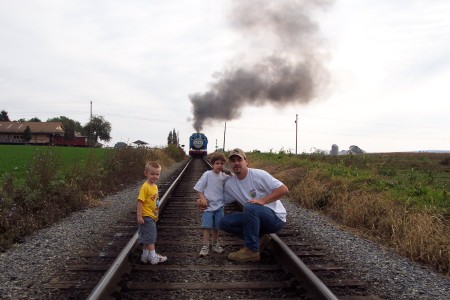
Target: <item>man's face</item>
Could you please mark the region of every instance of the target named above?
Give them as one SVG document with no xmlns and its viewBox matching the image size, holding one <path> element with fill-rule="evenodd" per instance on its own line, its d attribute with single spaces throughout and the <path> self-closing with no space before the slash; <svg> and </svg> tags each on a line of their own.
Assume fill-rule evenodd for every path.
<svg viewBox="0 0 450 300">
<path fill-rule="evenodd" d="M 229 158 L 229 163 L 234 174 L 238 175 L 240 174 L 247 169 L 248 162 L 242 158 L 238 156 L 233 156 Z"/>
</svg>

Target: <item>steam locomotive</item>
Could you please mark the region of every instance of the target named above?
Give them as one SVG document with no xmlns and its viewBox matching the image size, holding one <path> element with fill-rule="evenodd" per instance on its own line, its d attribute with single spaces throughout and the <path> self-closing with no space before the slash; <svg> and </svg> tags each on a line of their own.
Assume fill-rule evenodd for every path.
<svg viewBox="0 0 450 300">
<path fill-rule="evenodd" d="M 207 155 L 207 148 L 208 140 L 206 136 L 202 133 L 196 133 L 192 134 L 189 139 L 189 156 L 194 157 L 203 157 Z"/>
</svg>

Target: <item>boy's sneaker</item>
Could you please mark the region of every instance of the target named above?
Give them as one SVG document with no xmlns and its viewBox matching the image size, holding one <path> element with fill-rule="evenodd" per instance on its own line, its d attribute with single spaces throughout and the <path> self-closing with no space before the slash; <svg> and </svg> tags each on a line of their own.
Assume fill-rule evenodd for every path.
<svg viewBox="0 0 450 300">
<path fill-rule="evenodd" d="M 203 245 L 199 254 L 201 256 L 199 257 L 207 256 L 209 253 L 209 245 Z"/>
<path fill-rule="evenodd" d="M 212 251 L 216 253 L 219 253 L 220 254 L 224 252 L 224 249 L 218 244 L 220 243 L 217 243 L 212 246 Z"/>
<path fill-rule="evenodd" d="M 150 259 L 150 263 L 153 265 L 154 265 L 165 262 L 167 259 L 167 257 L 165 256 L 159 255 L 161 254 L 156 254 L 156 255 L 149 258 Z"/>
<path fill-rule="evenodd" d="M 149 259 L 149 255 L 146 255 L 142 254 L 141 257 L 141 263 L 148 263 Z"/>
</svg>

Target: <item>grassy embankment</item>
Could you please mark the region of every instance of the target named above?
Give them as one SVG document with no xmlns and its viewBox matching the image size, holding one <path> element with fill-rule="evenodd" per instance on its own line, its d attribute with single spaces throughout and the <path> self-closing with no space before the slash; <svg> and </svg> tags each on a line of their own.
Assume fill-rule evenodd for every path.
<svg viewBox="0 0 450 300">
<path fill-rule="evenodd" d="M 337 222 L 350 228 L 359 234 L 392 248 L 402 255 L 425 264 L 446 275 L 450 275 L 450 154 L 410 153 L 371 154 L 341 156 L 273 154 L 267 153 L 249 153 L 248 158 L 250 167 L 265 169 L 285 183 L 290 189 L 290 200 L 299 202 L 303 207 L 318 210 L 330 216 Z"/>
<path fill-rule="evenodd" d="M 143 178 L 144 163 L 148 160 L 158 160 L 164 168 L 185 157 L 184 153 L 175 147 L 169 147 L 162 149 L 107 149 L 64 147 L 48 147 L 0 145 L 0 252 L 6 250 L 15 242 L 20 241 L 22 237 L 38 229 L 51 225 L 72 212 L 100 204 L 104 195 L 113 193 L 122 188 Z"/>
<path fill-rule="evenodd" d="M 304 207 L 318 210 L 361 235 L 393 248 L 400 254 L 430 266 L 445 274 L 450 275 L 450 204 L 449 193 L 450 171 L 450 154 L 405 153 L 353 155 L 349 156 L 299 155 L 264 153 L 248 153 L 250 167 L 265 169 L 281 180 L 290 188 L 290 201 L 297 201 Z M 145 160 L 159 160 L 165 167 L 183 158 L 174 148 L 148 150 L 140 149 L 96 149 L 18 146 L 0 146 L 0 249 L 6 249 L 22 236 L 55 222 L 71 212 L 102 203 L 99 198 L 141 178 Z"/>
</svg>

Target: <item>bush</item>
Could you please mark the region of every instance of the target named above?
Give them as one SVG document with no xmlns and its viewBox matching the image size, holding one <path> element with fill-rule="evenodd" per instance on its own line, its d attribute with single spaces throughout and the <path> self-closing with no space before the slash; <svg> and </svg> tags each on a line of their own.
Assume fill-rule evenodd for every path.
<svg viewBox="0 0 450 300">
<path fill-rule="evenodd" d="M 187 156 L 182 148 L 172 144 L 169 144 L 164 150 L 167 156 L 172 158 L 176 161 L 178 162 L 182 160 Z"/>
<path fill-rule="evenodd" d="M 149 160 L 157 160 L 163 167 L 170 166 L 175 161 L 180 161 L 186 156 L 176 147 L 170 147 L 163 149 L 133 148 L 117 148 L 107 153 L 105 159 L 99 159 L 93 152 L 89 152 L 84 160 L 76 161 L 69 167 L 62 169 L 62 163 L 57 151 L 51 148 L 42 147 L 38 149 L 26 169 L 25 178 L 17 178 L 9 173 L 3 174 L 0 183 L 0 251 L 4 251 L 22 237 L 36 230 L 52 224 L 73 212 L 95 205 L 101 204 L 101 199 L 104 195 L 115 192 L 136 181 L 144 178 L 143 174 L 145 163 Z"/>
</svg>

